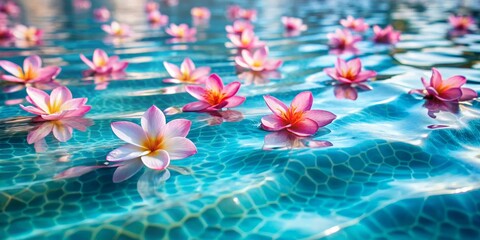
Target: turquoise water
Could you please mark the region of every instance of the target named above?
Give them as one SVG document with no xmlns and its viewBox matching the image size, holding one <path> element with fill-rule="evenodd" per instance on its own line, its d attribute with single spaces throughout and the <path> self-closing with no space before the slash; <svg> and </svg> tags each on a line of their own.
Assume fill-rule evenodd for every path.
<svg viewBox="0 0 480 240">
<path fill-rule="evenodd" d="M 183 1 L 173 8 L 162 4 L 161 10 L 173 23 L 191 22 L 190 8 L 202 5 L 210 7 L 213 15 L 209 25 L 200 27 L 196 42 L 170 44 L 163 30 L 151 30 L 145 20 L 142 1 L 94 1 L 92 8 L 104 5 L 111 9 L 114 18 L 132 25 L 136 35 L 131 39 L 113 45 L 92 18 L 91 10 L 73 9 L 69 1 L 40 1 L 22 1 L 24 15 L 19 20 L 47 30 L 42 46 L 0 48 L 0 58 L 20 63 L 27 55 L 40 54 L 47 65 L 58 65 L 63 67 L 57 81 L 69 87 L 75 97 L 88 97 L 92 109 L 81 122 L 86 131 L 74 130 L 72 139 L 62 144 L 51 135 L 41 144 L 27 144 L 27 134 L 38 126 L 30 122 L 30 115 L 19 108 L 18 102 L 25 97 L 25 90 L 0 94 L 0 239 L 184 239 L 189 237 L 196 239 L 428 239 L 435 238 L 478 239 L 480 235 L 480 104 L 462 105 L 457 114 L 443 111 L 430 117 L 422 99 L 406 94 L 411 88 L 421 88 L 420 77 L 430 74 L 430 67 L 436 66 L 444 76 L 465 75 L 468 79 L 467 86 L 480 92 L 479 34 L 471 34 L 456 38 L 446 38 L 449 27 L 446 20 L 450 12 L 466 12 L 479 15 L 480 5 L 461 6 L 455 1 L 354 1 L 253 1 L 236 3 L 258 9 L 255 32 L 269 45 L 272 57 L 286 61 L 275 79 L 244 80 L 239 95 L 248 97 L 246 102 L 236 109 L 235 118 L 228 121 L 205 113 L 184 113 L 167 116 L 167 120 L 186 118 L 193 122 L 189 137 L 197 146 L 198 154 L 180 161 L 174 161 L 169 172 L 142 171 L 128 180 L 120 183 L 112 183 L 113 168 L 98 168 L 77 177 L 58 180 L 59 174 L 74 166 L 104 166 L 106 154 L 124 143 L 111 132 L 110 122 L 122 120 L 138 122 L 142 113 L 153 104 L 160 108 L 179 107 L 194 100 L 180 86 L 161 83 L 168 76 L 161 62 L 166 61 L 178 64 L 186 57 L 192 58 L 198 66 L 209 66 L 228 83 L 237 80 L 233 59 L 236 51 L 224 47 L 226 40 L 224 26 L 231 22 L 225 17 L 226 2 L 218 0 L 202 1 Z M 384 25 L 390 23 L 403 32 L 402 41 L 393 49 L 363 41 L 358 44 L 359 56 L 366 67 L 379 73 L 371 91 L 360 90 L 356 101 L 336 98 L 328 77 L 321 70 L 333 66 L 336 56 L 329 54 L 326 35 L 339 27 L 338 20 L 350 14 L 364 17 L 368 23 Z M 293 139 L 277 146 L 265 145 L 263 140 L 269 133 L 259 127 L 261 117 L 270 113 L 262 98 L 263 94 L 270 94 L 286 102 L 305 89 L 313 92 L 315 109 L 324 109 L 336 113 L 337 119 L 310 139 Z M 95 48 L 101 48 L 130 62 L 126 76 L 109 81 L 81 77 L 86 67 L 79 57 L 80 52 L 90 56 Z M 279 20 L 284 14 L 303 18 L 310 29 L 298 36 L 286 38 Z M 320 142 L 319 148 L 308 148 Z"/>
</svg>

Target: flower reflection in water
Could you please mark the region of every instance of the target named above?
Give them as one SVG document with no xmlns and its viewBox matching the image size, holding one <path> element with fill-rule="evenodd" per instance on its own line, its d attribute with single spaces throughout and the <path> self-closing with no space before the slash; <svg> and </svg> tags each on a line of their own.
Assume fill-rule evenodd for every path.
<svg viewBox="0 0 480 240">
<path fill-rule="evenodd" d="M 449 112 L 455 114 L 457 114 L 460 110 L 458 102 L 448 102 L 442 101 L 435 99 L 426 99 L 425 103 L 422 106 L 428 109 L 428 115 L 432 118 L 437 118 L 436 114 L 440 113 L 441 112 Z"/>
<path fill-rule="evenodd" d="M 238 77 L 239 79 L 244 81 L 244 85 L 263 85 L 269 83 L 271 79 L 281 79 L 282 77 L 281 73 L 278 71 L 274 70 L 272 71 L 259 71 L 261 72 L 255 71 L 246 71 L 239 74 Z"/>
<path fill-rule="evenodd" d="M 321 140 L 316 140 L 311 137 L 304 137 L 298 136 L 285 130 L 281 130 L 283 131 L 275 132 L 271 133 L 265 136 L 263 150 L 287 149 L 292 149 L 313 148 L 320 148 L 333 146 L 332 142 Z"/>
<path fill-rule="evenodd" d="M 95 90 L 103 90 L 107 89 L 109 82 L 113 80 L 117 80 L 124 79 L 127 75 L 126 73 L 122 71 L 122 72 L 109 73 L 101 74 L 95 74 L 91 75 L 87 74 L 84 74 L 84 76 L 90 76 L 90 77 L 83 79 L 87 81 L 92 80 L 93 80 L 95 85 Z"/>
<path fill-rule="evenodd" d="M 372 90 L 372 87 L 366 84 L 362 83 L 359 83 L 355 84 L 338 84 L 334 85 L 334 94 L 337 99 L 346 99 L 355 100 L 358 98 L 358 94 L 359 90 L 362 91 L 368 91 Z"/>
<path fill-rule="evenodd" d="M 223 123 L 224 122 L 237 122 L 243 120 L 244 117 L 242 113 L 238 111 L 234 110 L 226 110 L 224 111 L 216 111 L 206 112 L 209 116 L 205 119 L 210 126 L 219 125 Z"/>
</svg>

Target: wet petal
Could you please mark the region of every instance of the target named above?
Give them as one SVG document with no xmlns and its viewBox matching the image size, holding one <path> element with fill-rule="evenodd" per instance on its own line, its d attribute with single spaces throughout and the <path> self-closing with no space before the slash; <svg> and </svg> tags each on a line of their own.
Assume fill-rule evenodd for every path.
<svg viewBox="0 0 480 240">
<path fill-rule="evenodd" d="M 443 85 L 445 85 L 449 87 L 450 88 L 459 88 L 464 85 L 467 81 L 465 77 L 457 75 L 458 76 L 453 76 L 445 80 L 444 79 Z"/>
<path fill-rule="evenodd" d="M 83 62 L 89 67 L 93 70 L 95 70 L 96 67 L 92 61 L 91 61 L 82 54 L 80 54 L 80 57 Z"/>
<path fill-rule="evenodd" d="M 170 75 L 171 76 L 174 78 L 179 79 L 182 77 L 182 74 L 180 70 L 176 65 L 169 63 L 165 61 L 166 62 L 163 62 L 165 68 Z"/>
<path fill-rule="evenodd" d="M 169 139 L 175 137 L 186 137 L 188 134 L 190 130 L 191 125 L 191 121 L 184 119 L 176 119 L 169 122 L 164 126 L 162 135 L 164 139 Z"/>
<path fill-rule="evenodd" d="M 143 146 L 143 142 L 146 140 L 146 136 L 144 130 L 139 125 L 129 122 L 124 121 L 121 121 L 117 122 L 113 122 L 111 125 L 113 131 L 115 135 L 124 141 L 131 144 L 141 147 Z"/>
<path fill-rule="evenodd" d="M 158 170 L 163 170 L 167 168 L 170 163 L 170 157 L 168 152 L 163 150 L 158 150 L 156 151 L 151 153 L 147 155 L 141 157 L 141 159 L 144 165 L 151 169 Z"/>
<path fill-rule="evenodd" d="M 43 69 L 39 70 L 39 74 L 36 78 L 29 81 L 29 82 L 33 83 L 34 82 L 46 82 L 50 81 L 54 78 L 60 73 L 61 69 L 60 67 L 52 66 L 48 66 L 50 67 L 41 68 Z"/>
<path fill-rule="evenodd" d="M 140 157 L 149 153 L 150 151 L 144 148 L 139 147 L 131 144 L 126 144 L 112 151 L 107 155 L 106 160 L 109 161 L 123 161 L 132 159 Z"/>
<path fill-rule="evenodd" d="M 188 73 L 190 74 L 195 68 L 195 66 L 193 62 L 190 58 L 186 57 L 188 58 L 185 58 L 181 65 L 181 72 L 184 73 Z"/>
<path fill-rule="evenodd" d="M 236 107 L 242 104 L 246 99 L 245 97 L 241 96 L 234 96 L 232 97 L 231 97 L 226 100 L 225 99 L 226 105 L 223 107 L 227 108 L 231 108 Z"/>
<path fill-rule="evenodd" d="M 311 92 L 310 91 L 306 91 L 298 94 L 293 100 L 291 104 L 291 107 L 294 107 L 297 111 L 304 112 L 310 110 L 312 106 L 313 102 L 313 97 Z"/>
<path fill-rule="evenodd" d="M 199 86 L 191 85 L 187 85 L 189 86 L 185 86 L 185 90 L 192 96 L 197 99 L 203 101 L 205 101 L 206 90 L 203 87 Z"/>
<path fill-rule="evenodd" d="M 209 89 L 215 90 L 219 92 L 221 92 L 224 87 L 222 80 L 217 74 L 211 74 L 209 78 L 207 79 L 206 84 L 206 88 Z"/>
<path fill-rule="evenodd" d="M 41 90 L 31 87 L 27 87 L 26 92 L 27 90 L 28 97 L 31 101 L 31 103 L 37 106 L 45 112 L 47 112 L 49 111 L 49 107 L 50 97 L 48 94 Z"/>
<path fill-rule="evenodd" d="M 154 138 L 160 135 L 163 127 L 165 126 L 166 122 L 165 116 L 161 110 L 154 105 L 153 105 L 144 113 L 141 119 L 141 125 L 145 133 L 149 136 Z"/>
<path fill-rule="evenodd" d="M 20 103 L 20 107 L 24 110 L 30 113 L 37 115 L 41 115 L 46 114 L 44 111 L 36 107 L 32 106 L 25 106 L 21 104 Z"/>
<path fill-rule="evenodd" d="M 4 61 L 0 61 L 0 67 L 4 68 L 3 69 L 16 77 L 21 78 L 23 74 L 23 71 L 21 67 L 16 64 L 12 62 L 3 60 Z"/>
<path fill-rule="evenodd" d="M 67 101 L 72 99 L 72 95 L 70 91 L 67 87 L 61 86 L 63 87 L 58 87 L 53 90 L 50 95 L 50 106 L 56 108 L 53 106 L 60 106 Z"/>
<path fill-rule="evenodd" d="M 294 125 L 290 126 L 287 130 L 299 136 L 310 136 L 316 133 L 319 127 L 318 126 L 316 122 L 307 118 L 306 118 L 299 122 L 298 122 Z"/>
<path fill-rule="evenodd" d="M 438 98 L 444 101 L 450 101 L 459 100 L 462 96 L 462 90 L 459 88 L 454 88 L 447 90 L 439 94 Z"/>
<path fill-rule="evenodd" d="M 191 112 L 202 111 L 210 107 L 210 104 L 200 101 L 196 101 L 198 102 L 193 102 L 185 105 L 182 109 L 183 112 Z"/>
<path fill-rule="evenodd" d="M 199 78 L 207 76 L 210 73 L 211 69 L 210 67 L 198 67 L 200 68 L 196 68 L 191 74 L 191 78 L 194 79 L 199 79 Z"/>
<path fill-rule="evenodd" d="M 172 160 L 182 159 L 188 157 L 197 153 L 197 151 L 196 147 L 193 142 L 192 143 L 189 139 L 182 137 L 173 137 L 175 138 L 166 139 L 164 143 L 164 148 L 168 153 L 168 154 Z"/>
<path fill-rule="evenodd" d="M 442 86 L 442 77 L 440 73 L 436 68 L 432 68 L 432 75 L 430 80 L 430 84 L 433 88 L 437 89 Z"/>
<path fill-rule="evenodd" d="M 227 84 L 223 90 L 224 95 L 225 93 L 225 98 L 228 98 L 234 96 L 238 91 L 241 85 L 241 83 L 239 82 L 234 82 Z"/>
<path fill-rule="evenodd" d="M 27 138 L 27 142 L 30 144 L 37 142 L 49 135 L 53 128 L 53 123 L 49 122 L 44 122 L 46 123 L 43 123 L 39 126 L 33 130 L 28 133 Z"/>
<path fill-rule="evenodd" d="M 143 165 L 142 161 L 139 159 L 134 159 L 129 161 L 124 165 L 117 167 L 113 175 L 113 179 L 111 180 L 115 183 L 118 183 L 126 180 L 130 178 L 134 175 L 140 170 L 142 169 Z"/>
<path fill-rule="evenodd" d="M 305 117 L 312 120 L 316 122 L 318 127 L 322 127 L 331 123 L 336 117 L 336 115 L 328 111 L 322 110 L 312 110 L 305 112 Z"/>
<path fill-rule="evenodd" d="M 278 131 L 290 126 L 290 125 L 285 124 L 283 120 L 279 117 L 273 114 L 272 114 L 270 115 L 269 115 L 262 117 L 261 121 L 262 125 L 261 125 L 264 130 L 271 131 Z"/>
<path fill-rule="evenodd" d="M 278 116 L 282 116 L 288 109 L 288 107 L 282 102 L 276 98 L 269 95 L 265 95 L 264 98 L 265 101 L 270 110 L 276 115 Z"/>
<path fill-rule="evenodd" d="M 461 88 L 462 94 L 460 101 L 466 101 L 471 100 L 478 97 L 478 95 L 476 91 L 472 89 L 468 88 Z"/>
<path fill-rule="evenodd" d="M 29 68 L 32 71 L 36 71 L 41 67 L 42 63 L 42 62 L 41 58 L 37 55 L 27 57 L 24 61 L 24 63 L 23 67 L 25 72 L 28 72 Z"/>
<path fill-rule="evenodd" d="M 95 49 L 95 50 L 93 54 L 93 62 L 95 66 L 99 67 L 104 66 L 108 64 L 108 60 L 109 60 L 108 56 L 106 52 L 100 49 Z"/>
</svg>

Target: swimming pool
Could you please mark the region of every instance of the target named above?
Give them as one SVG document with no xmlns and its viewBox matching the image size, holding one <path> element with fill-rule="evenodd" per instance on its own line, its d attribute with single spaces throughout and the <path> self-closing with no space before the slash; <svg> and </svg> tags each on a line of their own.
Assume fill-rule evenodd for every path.
<svg viewBox="0 0 480 240">
<path fill-rule="evenodd" d="M 39 1 L 21 1 L 22 13 L 17 21 L 37 26 L 45 31 L 43 42 L 39 45 L 3 46 L 0 51 L 0 59 L 21 63 L 25 57 L 35 54 L 41 55 L 45 65 L 56 65 L 63 68 L 56 81 L 70 89 L 75 97 L 86 97 L 92 109 L 76 123 L 69 141 L 60 142 L 51 134 L 42 141 L 28 144 L 27 135 L 41 127 L 42 123 L 31 123 L 31 115 L 19 107 L 26 95 L 25 89 L 2 82 L 5 93 L 0 94 L 0 189 L 0 238 L 5 239 L 186 239 L 370 239 L 374 238 L 401 239 L 451 238 L 474 239 L 480 236 L 480 150 L 480 107 L 477 100 L 461 105 L 455 114 L 440 107 L 429 113 L 425 99 L 407 93 L 422 86 L 421 77 L 430 78 L 431 67 L 437 67 L 443 76 L 464 75 L 469 88 L 480 91 L 479 36 L 477 31 L 452 38 L 447 19 L 450 13 L 469 13 L 478 16 L 480 7 L 473 2 L 461 5 L 456 1 L 246 1 L 181 1 L 176 7 L 161 3 L 160 11 L 170 17 L 169 22 L 192 24 L 190 8 L 205 5 L 213 13 L 208 23 L 199 23 L 195 41 L 173 42 L 162 28 L 152 28 L 146 20 L 145 1 L 92 1 L 92 7 L 73 6 L 72 1 L 43 0 Z M 199 66 L 208 66 L 227 83 L 239 80 L 243 83 L 237 95 L 246 96 L 245 103 L 222 114 L 184 112 L 166 116 L 167 121 L 183 118 L 193 122 L 188 137 L 196 146 L 198 153 L 179 161 L 172 161 L 168 172 L 145 169 L 125 181 L 114 183 L 112 163 L 105 165 L 107 154 L 124 143 L 111 131 L 110 123 L 118 121 L 140 122 L 141 115 L 154 104 L 161 109 L 178 108 L 195 100 L 181 85 L 161 82 L 169 76 L 163 65 L 163 60 L 179 65 L 188 56 Z M 368 83 L 372 90 L 334 85 L 322 69 L 334 66 L 337 57 L 327 46 L 327 34 L 340 27 L 339 20 L 349 15 L 363 18 L 371 25 L 391 25 L 402 32 L 402 40 L 393 47 L 371 43 L 371 31 L 357 45 L 357 54 L 366 69 L 377 71 L 376 79 Z M 228 40 L 225 29 L 232 21 L 226 17 L 226 8 L 233 4 L 256 9 L 255 33 L 270 47 L 270 57 L 285 61 L 277 73 L 262 75 L 246 73 L 238 77 L 234 61 L 237 51 L 224 45 Z M 260 128 L 261 118 L 271 113 L 264 101 L 263 95 L 269 94 L 287 103 L 302 91 L 312 91 L 314 108 L 335 113 L 336 119 L 309 138 L 272 136 L 275 141 L 267 141 L 270 133 Z M 130 63 L 125 74 L 113 77 L 84 77 L 81 72 L 89 68 L 80 60 L 79 53 L 90 57 L 97 47 Z M 133 36 L 121 40 L 109 38 L 101 29 L 102 23 L 94 20 L 92 10 L 103 5 L 111 10 L 112 18 L 131 25 Z M 283 15 L 302 18 L 309 29 L 294 36 L 286 36 L 280 19 Z M 78 176 L 63 178 L 65 171 L 73 168 Z M 347 51 L 340 57 L 351 60 L 355 54 Z"/>
</svg>

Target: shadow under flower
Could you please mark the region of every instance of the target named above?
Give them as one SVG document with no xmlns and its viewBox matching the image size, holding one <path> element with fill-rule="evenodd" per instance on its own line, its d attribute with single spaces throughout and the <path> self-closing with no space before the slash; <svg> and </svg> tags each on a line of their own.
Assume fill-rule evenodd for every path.
<svg viewBox="0 0 480 240">
<path fill-rule="evenodd" d="M 107 89 L 109 82 L 113 80 L 119 80 L 125 78 L 127 75 L 124 71 L 120 72 L 111 73 L 97 74 L 92 70 L 87 70 L 83 72 L 83 76 L 88 77 L 83 80 L 93 80 L 95 85 L 95 90 L 103 90 Z"/>
<path fill-rule="evenodd" d="M 372 87 L 366 84 L 362 83 L 357 83 L 355 84 L 338 84 L 334 85 L 334 94 L 337 99 L 347 99 L 355 101 L 358 97 L 358 92 L 361 91 L 368 91 L 372 90 Z"/>
<path fill-rule="evenodd" d="M 238 75 L 239 80 L 243 80 L 245 85 L 264 85 L 270 82 L 271 79 L 278 79 L 282 78 L 282 76 L 280 72 L 276 70 L 271 70 L 273 71 L 246 71 L 239 74 Z"/>
</svg>

